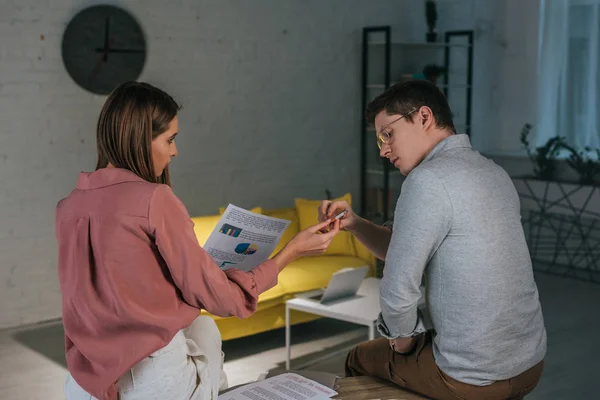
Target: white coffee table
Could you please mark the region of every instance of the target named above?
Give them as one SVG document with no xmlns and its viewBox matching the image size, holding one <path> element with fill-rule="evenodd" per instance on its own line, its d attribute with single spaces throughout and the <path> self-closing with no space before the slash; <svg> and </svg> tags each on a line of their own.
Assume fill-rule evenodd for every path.
<svg viewBox="0 0 600 400">
<path fill-rule="evenodd" d="M 374 278 L 367 278 L 362 282 L 358 292 L 358 296 L 343 301 L 326 304 L 322 304 L 317 301 L 305 298 L 297 297 L 286 302 L 286 370 L 290 370 L 291 348 L 291 334 L 290 311 L 295 310 L 357 324 L 369 327 L 369 340 L 375 339 L 375 324 L 380 312 L 379 291 L 380 279 Z M 313 363 L 332 356 L 339 352 L 336 352 L 312 361 Z"/>
</svg>

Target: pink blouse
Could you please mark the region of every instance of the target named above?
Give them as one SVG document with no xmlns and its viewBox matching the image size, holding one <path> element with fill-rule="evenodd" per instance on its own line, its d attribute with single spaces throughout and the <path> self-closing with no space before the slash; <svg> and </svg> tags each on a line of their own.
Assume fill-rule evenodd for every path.
<svg viewBox="0 0 600 400">
<path fill-rule="evenodd" d="M 81 174 L 76 189 L 58 204 L 56 212 L 56 233 L 59 249 L 58 271 L 62 295 L 67 366 L 72 376 L 82 388 L 98 399 L 117 399 L 116 383 L 122 375 L 138 362 L 170 342 L 178 330 L 189 326 L 202 308 L 217 316 L 248 317 L 255 312 L 258 295 L 277 284 L 278 267 L 271 259 L 248 273 L 233 269 L 223 272 L 197 242 L 188 212 L 168 186 L 150 183 L 125 169 L 105 168 L 94 172 Z"/>
</svg>

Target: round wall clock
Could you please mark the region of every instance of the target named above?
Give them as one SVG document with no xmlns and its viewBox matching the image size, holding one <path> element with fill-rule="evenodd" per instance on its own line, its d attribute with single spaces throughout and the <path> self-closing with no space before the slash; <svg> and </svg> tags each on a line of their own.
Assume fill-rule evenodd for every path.
<svg viewBox="0 0 600 400">
<path fill-rule="evenodd" d="M 75 15 L 68 25 L 64 33 L 62 41 L 62 56 L 65 67 L 72 79 L 81 87 L 93 93 L 100 94 L 108 94 L 122 82 L 130 80 L 136 80 L 140 75 L 144 66 L 146 57 L 146 43 L 144 34 L 138 22 L 126 11 L 118 7 L 106 5 L 88 7 Z"/>
</svg>

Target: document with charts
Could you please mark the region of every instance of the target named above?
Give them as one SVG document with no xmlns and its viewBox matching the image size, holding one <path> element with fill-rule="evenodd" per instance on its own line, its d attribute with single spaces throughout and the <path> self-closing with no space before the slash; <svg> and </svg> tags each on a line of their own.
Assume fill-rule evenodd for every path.
<svg viewBox="0 0 600 400">
<path fill-rule="evenodd" d="M 229 204 L 217 225 L 207 240 L 203 247 L 222 269 L 236 268 L 244 271 L 248 271 L 265 261 L 271 255 L 291 221 L 289 221 L 254 213 L 239 207 Z"/>
</svg>

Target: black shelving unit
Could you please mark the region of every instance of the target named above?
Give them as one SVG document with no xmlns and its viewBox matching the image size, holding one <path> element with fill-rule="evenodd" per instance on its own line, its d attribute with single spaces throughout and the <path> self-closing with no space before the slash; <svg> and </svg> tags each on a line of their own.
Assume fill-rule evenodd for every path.
<svg viewBox="0 0 600 400">
<path fill-rule="evenodd" d="M 465 30 L 463 31 L 449 31 L 445 33 L 445 45 L 444 64 L 447 71 L 450 69 L 451 63 L 451 52 L 453 39 L 460 38 L 466 38 L 468 43 L 467 48 L 467 54 L 466 89 L 466 100 L 465 115 L 466 123 L 464 131 L 470 136 L 471 132 L 471 118 L 472 96 L 473 64 L 473 56 L 474 34 L 472 30 Z M 444 95 L 448 98 L 449 94 L 450 82 L 450 74 L 444 74 L 444 85 L 443 89 Z"/>
<path fill-rule="evenodd" d="M 391 41 L 391 26 L 363 27 L 362 44 L 362 89 L 361 140 L 361 215 L 375 222 L 388 221 L 393 215 L 391 208 L 399 193 L 403 176 L 384 159 L 380 159 L 376 143 L 374 129 L 365 123 L 365 109 L 368 102 L 388 88 L 397 81 L 403 79 L 402 72 L 420 73 L 426 64 L 434 63 L 443 66 L 446 71 L 443 77 L 443 83 L 438 85 L 449 101 L 455 116 L 455 124 L 458 132 L 471 134 L 472 81 L 473 73 L 473 31 L 449 31 L 444 34 L 444 42 L 429 43 L 425 42 L 403 42 Z M 465 64 L 461 68 L 454 68 L 460 60 Z M 460 121 L 456 120 L 456 112 L 460 109 Z M 453 106 L 453 99 L 458 100 L 459 106 Z"/>
</svg>

